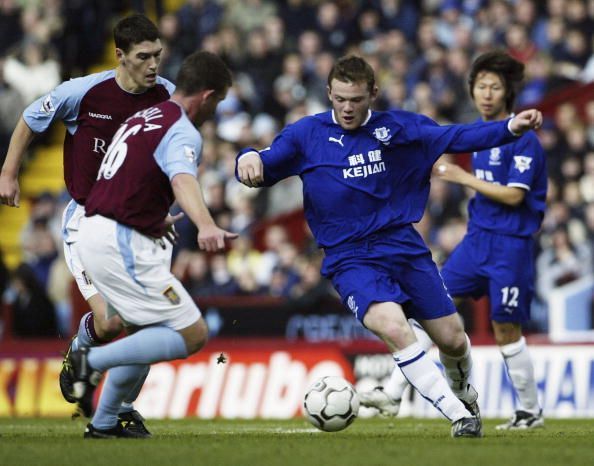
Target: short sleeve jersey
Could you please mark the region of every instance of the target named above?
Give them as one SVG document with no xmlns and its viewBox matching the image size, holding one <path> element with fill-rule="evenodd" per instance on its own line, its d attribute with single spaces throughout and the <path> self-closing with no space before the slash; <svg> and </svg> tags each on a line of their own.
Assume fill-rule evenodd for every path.
<svg viewBox="0 0 594 466">
<path fill-rule="evenodd" d="M 202 145 L 202 140 L 200 134 L 177 103 L 170 100 L 136 113 L 131 117 L 118 129 L 100 166 L 96 181 L 87 200 L 85 208 L 87 217 L 98 214 L 115 220 L 151 237 L 162 237 L 165 232 L 164 220 L 174 199 L 171 181 L 177 174 L 185 173 L 196 177 Z"/>
<path fill-rule="evenodd" d="M 23 114 L 23 118 L 32 131 L 39 133 L 47 130 L 54 120 L 63 120 L 67 130 L 64 142 L 64 179 L 69 193 L 77 203 L 83 205 L 96 178 L 99 165 L 114 134 L 122 122 L 137 111 L 167 100 L 174 91 L 174 84 L 158 76 L 156 85 L 142 93 L 135 94 L 123 90 L 118 84 L 115 78 L 115 69 L 66 81 L 58 86 L 48 94 L 35 101 L 26 108 Z"/>
<path fill-rule="evenodd" d="M 526 237 L 535 233 L 540 227 L 543 218 L 546 205 L 547 180 L 546 159 L 544 152 L 534 132 L 528 132 L 512 143 L 472 153 L 472 166 L 475 176 L 480 179 L 505 186 L 516 187 L 526 191 L 524 201 L 518 206 L 510 206 L 492 200 L 477 192 L 469 204 L 469 228 L 475 227 L 501 234 Z"/>
</svg>

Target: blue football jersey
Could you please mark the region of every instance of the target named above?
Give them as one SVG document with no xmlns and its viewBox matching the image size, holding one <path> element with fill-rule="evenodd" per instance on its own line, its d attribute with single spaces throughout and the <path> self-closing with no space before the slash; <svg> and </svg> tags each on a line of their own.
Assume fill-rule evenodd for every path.
<svg viewBox="0 0 594 466">
<path fill-rule="evenodd" d="M 264 167 L 264 185 L 269 186 L 292 175 L 299 175 L 303 182 L 305 216 L 320 247 L 328 248 L 347 242 L 359 240 L 384 229 L 418 222 L 422 217 L 429 193 L 431 169 L 435 161 L 445 152 L 455 153 L 487 148 L 507 143 L 516 139 L 507 128 L 508 121 L 440 126 L 426 116 L 395 110 L 384 112 L 370 112 L 364 124 L 355 130 L 345 130 L 336 121 L 332 111 L 306 117 L 287 127 L 276 137 L 270 147 L 260 151 Z M 250 149 L 243 149 L 237 158 Z"/>
<path fill-rule="evenodd" d="M 546 204 L 547 180 L 546 160 L 544 152 L 534 132 L 528 132 L 511 143 L 476 152 L 472 156 L 472 168 L 475 176 L 480 179 L 505 186 L 518 187 L 526 191 L 524 201 L 518 206 L 509 206 L 491 199 L 477 192 L 470 202 L 469 207 L 469 228 L 476 227 L 502 234 L 507 234 L 517 236 L 530 236 L 540 228 Z"/>
</svg>

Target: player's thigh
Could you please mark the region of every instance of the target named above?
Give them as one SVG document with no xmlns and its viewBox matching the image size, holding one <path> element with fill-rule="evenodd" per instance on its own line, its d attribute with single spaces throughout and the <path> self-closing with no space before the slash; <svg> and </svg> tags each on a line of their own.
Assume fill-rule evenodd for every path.
<svg viewBox="0 0 594 466">
<path fill-rule="evenodd" d="M 395 269 L 393 278 L 408 297 L 410 301 L 404 306 L 407 316 L 419 320 L 426 320 L 435 319 L 457 313 L 451 298 L 448 294 L 441 276 L 428 251 L 427 254 L 403 259 Z"/>
<path fill-rule="evenodd" d="M 462 297 L 466 296 L 479 297 L 487 293 L 487 281 L 480 275 L 476 260 L 474 246 L 474 242 L 465 238 L 453 251 L 444 264 L 441 270 L 441 275 L 449 294 L 453 297 Z"/>
<path fill-rule="evenodd" d="M 335 288 L 339 294 L 343 303 L 362 324 L 370 306 L 374 303 L 392 302 L 397 303 L 404 303 L 409 299 L 402 291 L 397 283 L 392 280 L 388 272 L 378 264 L 374 265 L 369 263 L 354 262 L 338 267 L 336 272 L 330 277 Z"/>
<path fill-rule="evenodd" d="M 510 322 L 521 323 L 529 319 L 531 302 L 534 294 L 534 271 L 532 249 L 532 241 L 526 239 L 510 238 L 504 243 L 500 244 L 493 262 L 489 267 L 489 295 L 491 307 L 491 320 L 498 322 Z"/>
<path fill-rule="evenodd" d="M 191 296 L 171 273 L 169 267 L 171 250 L 162 242 L 153 240 L 113 221 L 99 216 L 94 216 L 86 219 L 81 226 L 81 232 L 93 231 L 97 234 L 94 242 L 84 238 L 80 241 L 84 246 L 81 250 L 83 263 L 93 277 L 96 287 L 108 302 L 110 309 L 115 309 L 126 324 L 141 326 L 156 324 L 166 325 L 176 330 L 190 326 L 202 316 Z"/>
</svg>

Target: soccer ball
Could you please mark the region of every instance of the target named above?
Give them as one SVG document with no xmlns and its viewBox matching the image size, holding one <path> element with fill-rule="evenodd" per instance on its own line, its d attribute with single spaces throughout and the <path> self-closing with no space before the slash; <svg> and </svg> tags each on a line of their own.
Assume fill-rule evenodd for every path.
<svg viewBox="0 0 594 466">
<path fill-rule="evenodd" d="M 305 395 L 304 402 L 304 412 L 309 421 L 316 427 L 327 432 L 333 432 L 343 430 L 352 423 L 357 416 L 359 408 L 359 398 L 355 390 L 351 384 L 343 378 L 335 376 L 327 376 L 318 380 L 310 386 Z"/>
</svg>

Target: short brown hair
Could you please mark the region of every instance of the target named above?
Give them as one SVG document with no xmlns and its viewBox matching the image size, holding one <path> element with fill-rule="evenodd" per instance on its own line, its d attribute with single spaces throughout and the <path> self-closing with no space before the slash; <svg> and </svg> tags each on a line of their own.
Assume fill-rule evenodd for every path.
<svg viewBox="0 0 594 466">
<path fill-rule="evenodd" d="M 232 77 L 231 72 L 227 66 L 220 57 L 212 53 L 204 51 L 198 51 L 191 54 L 185 58 L 178 73 L 176 81 L 176 90 L 186 95 L 190 95 L 203 90 L 212 89 L 218 94 L 222 93 L 232 85 Z"/>
<path fill-rule="evenodd" d="M 352 83 L 366 82 L 368 90 L 372 92 L 375 86 L 375 74 L 371 66 L 361 57 L 353 55 L 348 55 L 337 60 L 329 74 L 328 79 L 328 85 L 331 89 L 331 83 L 334 78 L 342 82 L 354 82 Z"/>
<path fill-rule="evenodd" d="M 140 14 L 135 14 L 124 18 L 119 21 L 114 28 L 113 33 L 115 46 L 127 53 L 131 50 L 134 45 L 139 44 L 145 41 L 149 41 L 153 42 L 160 38 L 160 34 L 156 25 L 145 16 Z"/>
<path fill-rule="evenodd" d="M 502 80 L 505 87 L 506 95 L 505 100 L 506 110 L 510 113 L 513 109 L 514 103 L 519 86 L 524 78 L 524 64 L 516 60 L 504 51 L 492 51 L 483 54 L 476 58 L 472 65 L 468 81 L 471 97 L 474 98 L 473 91 L 474 86 L 479 73 L 484 72 L 491 72 L 497 74 Z"/>
</svg>

